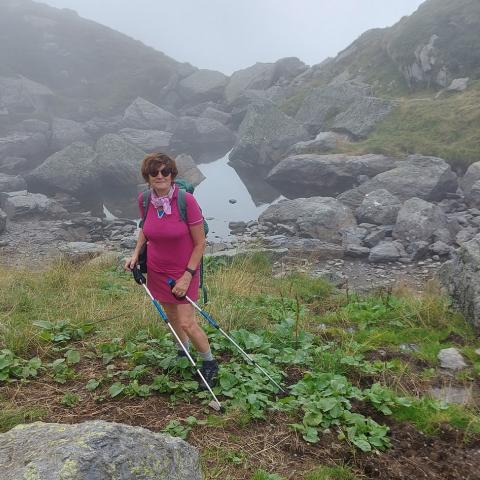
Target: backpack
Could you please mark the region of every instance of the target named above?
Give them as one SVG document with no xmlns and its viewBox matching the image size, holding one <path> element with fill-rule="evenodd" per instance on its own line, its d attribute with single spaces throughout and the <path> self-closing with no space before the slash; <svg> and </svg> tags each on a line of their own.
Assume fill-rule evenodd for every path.
<svg viewBox="0 0 480 480">
<path fill-rule="evenodd" d="M 190 183 L 182 179 L 176 179 L 174 183 L 179 187 L 177 198 L 177 207 L 181 218 L 183 222 L 187 223 L 186 198 L 186 192 L 193 194 L 195 187 Z M 142 206 L 144 213 L 143 218 L 139 224 L 139 227 L 142 228 L 145 221 L 150 203 L 150 189 L 142 191 Z M 138 264 L 142 273 L 147 273 L 147 267 L 146 263 L 147 259 L 147 244 L 145 243 L 140 253 Z M 208 299 L 207 290 L 204 284 L 204 274 L 203 255 L 200 264 L 200 288 L 202 291 L 203 303 L 207 303 Z M 209 229 L 208 223 L 203 216 L 203 224 L 205 236 L 207 236 Z"/>
</svg>

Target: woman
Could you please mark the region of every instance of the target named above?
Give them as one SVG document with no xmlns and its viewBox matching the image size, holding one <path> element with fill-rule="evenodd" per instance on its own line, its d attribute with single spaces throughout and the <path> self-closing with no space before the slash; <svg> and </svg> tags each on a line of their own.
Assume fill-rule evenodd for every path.
<svg viewBox="0 0 480 480">
<path fill-rule="evenodd" d="M 148 241 L 147 271 L 147 285 L 153 296 L 161 303 L 172 326 L 187 350 L 189 349 L 189 340 L 194 345 L 203 361 L 201 372 L 211 387 L 214 382 L 219 367 L 212 355 L 207 336 L 197 323 L 193 306 L 186 299 L 179 299 L 186 295 L 195 302 L 198 298 L 200 277 L 199 266 L 205 247 L 205 237 L 202 213 L 193 195 L 186 193 L 186 205 L 187 223 L 182 220 L 177 206 L 178 186 L 173 182 L 178 172 L 174 160 L 164 153 L 154 153 L 146 156 L 142 162 L 141 171 L 143 177 L 150 187 L 149 206 L 144 224 L 140 230 L 136 246 L 132 256 L 125 262 L 125 268 L 132 270 L 138 262 L 139 254 L 144 243 Z M 141 193 L 138 198 L 141 219 L 144 217 Z M 176 283 L 172 290 L 167 283 L 168 278 L 173 278 Z M 181 347 L 177 345 L 179 356 L 186 356 Z"/>
</svg>

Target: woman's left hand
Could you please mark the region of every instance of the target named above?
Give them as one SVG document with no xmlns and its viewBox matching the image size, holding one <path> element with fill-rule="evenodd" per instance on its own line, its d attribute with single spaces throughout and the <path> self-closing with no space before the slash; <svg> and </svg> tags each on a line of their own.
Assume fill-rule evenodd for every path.
<svg viewBox="0 0 480 480">
<path fill-rule="evenodd" d="M 180 297 L 184 297 L 186 294 L 188 290 L 192 277 L 189 272 L 185 272 L 176 282 L 175 286 L 173 287 L 172 292 L 175 296 Z"/>
</svg>

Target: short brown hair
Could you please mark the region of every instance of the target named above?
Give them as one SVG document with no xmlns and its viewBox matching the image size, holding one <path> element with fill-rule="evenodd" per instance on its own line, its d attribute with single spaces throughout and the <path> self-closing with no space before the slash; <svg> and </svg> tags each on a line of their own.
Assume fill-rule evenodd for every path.
<svg viewBox="0 0 480 480">
<path fill-rule="evenodd" d="M 166 154 L 160 152 L 156 152 L 146 155 L 142 162 L 141 169 L 141 173 L 144 180 L 148 183 L 149 179 L 149 175 L 157 172 L 160 168 L 160 166 L 164 165 L 172 170 L 172 182 L 178 174 L 178 171 L 175 161 L 171 157 Z"/>
</svg>

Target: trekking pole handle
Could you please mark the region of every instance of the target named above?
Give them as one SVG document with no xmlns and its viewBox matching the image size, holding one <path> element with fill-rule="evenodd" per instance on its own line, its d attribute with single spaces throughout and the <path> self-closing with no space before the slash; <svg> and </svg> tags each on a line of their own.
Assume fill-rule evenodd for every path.
<svg viewBox="0 0 480 480">
<path fill-rule="evenodd" d="M 132 270 L 133 277 L 137 284 L 141 285 L 145 285 L 146 283 L 146 279 L 145 277 L 140 270 L 139 266 L 137 265 L 135 265 Z"/>
<path fill-rule="evenodd" d="M 172 291 L 176 284 L 175 280 L 172 278 L 168 278 L 167 282 L 171 289 Z M 178 299 L 185 299 L 186 297 L 186 295 L 180 296 L 178 296 L 174 294 Z"/>
</svg>

